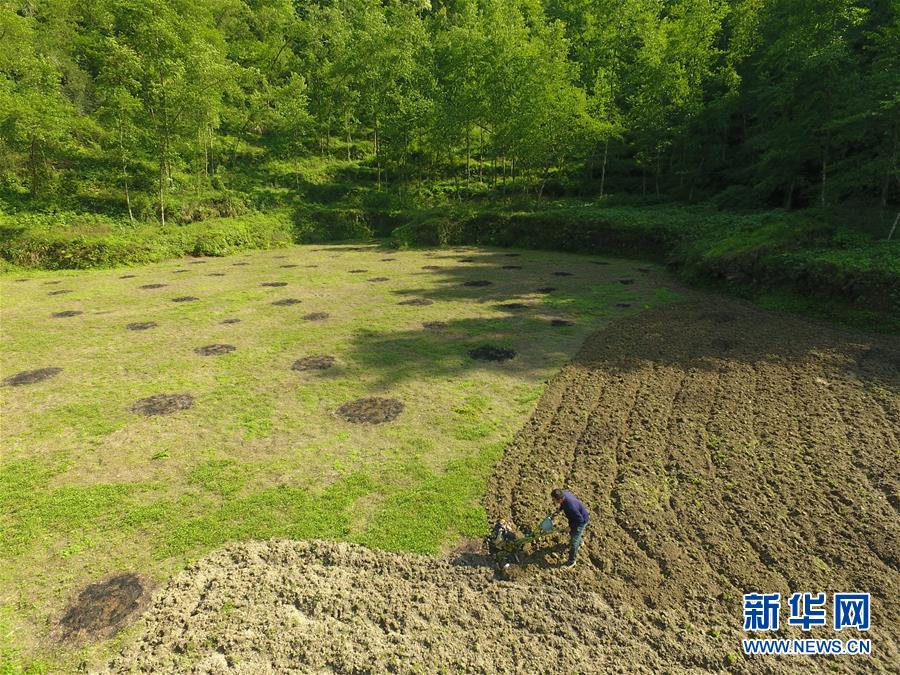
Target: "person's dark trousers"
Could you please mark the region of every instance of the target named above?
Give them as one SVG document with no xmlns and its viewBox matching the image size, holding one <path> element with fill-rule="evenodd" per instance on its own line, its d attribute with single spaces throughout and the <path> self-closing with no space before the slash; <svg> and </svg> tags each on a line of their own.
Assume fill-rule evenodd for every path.
<svg viewBox="0 0 900 675">
<path fill-rule="evenodd" d="M 582 544 L 587 523 L 586 523 L 579 526 L 572 528 L 570 532 L 571 533 L 569 562 L 570 564 L 575 562 L 580 548 Z"/>
</svg>

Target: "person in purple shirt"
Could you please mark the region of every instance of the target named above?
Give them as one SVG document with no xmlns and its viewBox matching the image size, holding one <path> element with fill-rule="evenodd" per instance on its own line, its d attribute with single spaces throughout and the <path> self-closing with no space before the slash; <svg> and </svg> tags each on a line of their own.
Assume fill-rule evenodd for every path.
<svg viewBox="0 0 900 675">
<path fill-rule="evenodd" d="M 565 566 L 567 569 L 575 566 L 578 552 L 583 541 L 584 532 L 589 519 L 588 511 L 582 502 L 573 494 L 567 490 L 556 488 L 551 491 L 551 498 L 558 506 L 557 512 L 562 511 L 565 515 L 568 521 L 570 532 L 570 552 L 568 561 Z"/>
</svg>

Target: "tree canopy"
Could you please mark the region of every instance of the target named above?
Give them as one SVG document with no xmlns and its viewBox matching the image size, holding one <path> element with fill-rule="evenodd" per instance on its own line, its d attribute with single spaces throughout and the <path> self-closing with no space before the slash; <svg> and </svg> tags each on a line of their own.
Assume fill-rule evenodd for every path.
<svg viewBox="0 0 900 675">
<path fill-rule="evenodd" d="M 307 156 L 340 157 L 368 166 L 378 187 L 449 178 L 463 191 L 473 182 L 542 194 L 547 188 L 592 196 L 613 189 L 691 200 L 713 198 L 732 206 L 825 206 L 851 202 L 883 206 L 900 200 L 900 3 L 893 0 L 137 0 L 1 0 L 0 21 L 0 198 L 37 204 L 75 194 L 135 218 L 166 220 L 171 193 L 227 191 L 263 162 Z"/>
</svg>

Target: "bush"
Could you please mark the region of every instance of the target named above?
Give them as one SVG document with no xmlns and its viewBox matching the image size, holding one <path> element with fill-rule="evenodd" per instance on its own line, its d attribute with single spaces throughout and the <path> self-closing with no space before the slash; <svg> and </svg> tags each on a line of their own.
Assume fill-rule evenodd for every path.
<svg viewBox="0 0 900 675">
<path fill-rule="evenodd" d="M 348 208 L 329 208 L 305 205 L 295 208 L 293 216 L 293 231 L 294 239 L 300 243 L 316 243 L 326 241 L 334 241 L 368 239 L 373 236 L 373 231 L 368 222 L 368 216 L 362 209 Z"/>
<path fill-rule="evenodd" d="M 253 214 L 238 218 L 222 218 L 184 225 L 169 225 L 165 227 L 146 225 L 132 226 L 128 223 L 102 217 L 66 213 L 16 216 L 7 216 L 0 227 L 0 257 L 19 268 L 78 269 L 144 264 L 184 255 L 200 255 L 223 256 L 242 250 L 282 246 L 292 242 L 291 225 L 283 213 Z"/>
</svg>

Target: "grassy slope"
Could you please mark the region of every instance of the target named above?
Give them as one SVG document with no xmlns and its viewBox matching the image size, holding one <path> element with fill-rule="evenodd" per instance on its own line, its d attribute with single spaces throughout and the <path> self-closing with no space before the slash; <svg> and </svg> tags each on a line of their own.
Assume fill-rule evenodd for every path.
<svg viewBox="0 0 900 675">
<path fill-rule="evenodd" d="M 305 246 L 210 260 L 202 265 L 179 259 L 126 271 L 136 278 L 122 279 L 123 271 L 35 272 L 2 278 L 2 376 L 55 364 L 65 371 L 45 383 L 0 389 L 4 413 L 0 493 L 0 670 L 42 663 L 55 670 L 98 657 L 101 647 L 89 646 L 77 652 L 46 645 L 46 627 L 81 586 L 116 570 L 135 570 L 160 581 L 187 562 L 228 540 L 277 536 L 340 538 L 392 550 L 437 552 L 464 536 L 480 536 L 486 525 L 481 501 L 487 478 L 512 434 L 522 425 L 548 378 L 575 352 L 585 335 L 607 320 L 674 297 L 659 272 L 643 273 L 626 260 L 599 267 L 583 256 L 531 251 L 513 259 L 500 252 L 471 250 L 475 263 L 460 263 L 454 251 L 345 251 L 340 247 Z M 397 422 L 376 427 L 355 426 L 332 414 L 342 402 L 366 395 L 390 395 L 407 406 Z M 142 418 L 128 411 L 134 400 L 159 392 L 191 392 L 196 407 L 170 417 Z M 520 356 L 504 365 L 469 360 L 467 350 L 484 342 L 515 347 Z M 339 363 L 330 371 L 303 374 L 289 368 L 296 358 L 317 353 L 333 354 Z M 192 349 L 210 343 L 234 343 L 237 351 L 220 357 L 198 357 Z M 142 332 L 126 331 L 125 323 L 156 320 L 158 328 Z M 436 302 L 423 308 L 397 305 L 406 297 L 427 297 Z M 299 317 L 315 310 L 332 314 L 326 322 L 306 322 Z M 496 305 L 512 301 L 534 304 L 530 310 L 504 310 Z M 67 309 L 83 310 L 82 316 L 55 320 L 50 313 Z M 575 319 L 575 327 L 550 327 L 551 316 Z M 489 288 L 462 287 L 467 279 L 492 279 Z M 443 330 L 423 330 L 422 321 L 448 321 Z M 303 303 L 279 308 L 270 302 L 289 296 Z M 560 289 L 547 297 L 533 291 L 546 284 Z M 262 281 L 288 281 L 285 288 L 261 288 Z M 197 302 L 172 303 L 172 296 L 198 296 Z M 153 291 L 137 287 L 153 282 L 169 285 Z M 221 325 L 224 318 L 240 318 L 241 324 Z M 617 283 L 619 277 L 635 278 L 633 286 Z M 553 276 L 554 271 L 572 271 L 572 277 Z M 508 264 L 523 265 L 523 270 L 502 270 Z M 377 275 L 391 280 L 370 284 Z"/>
</svg>

